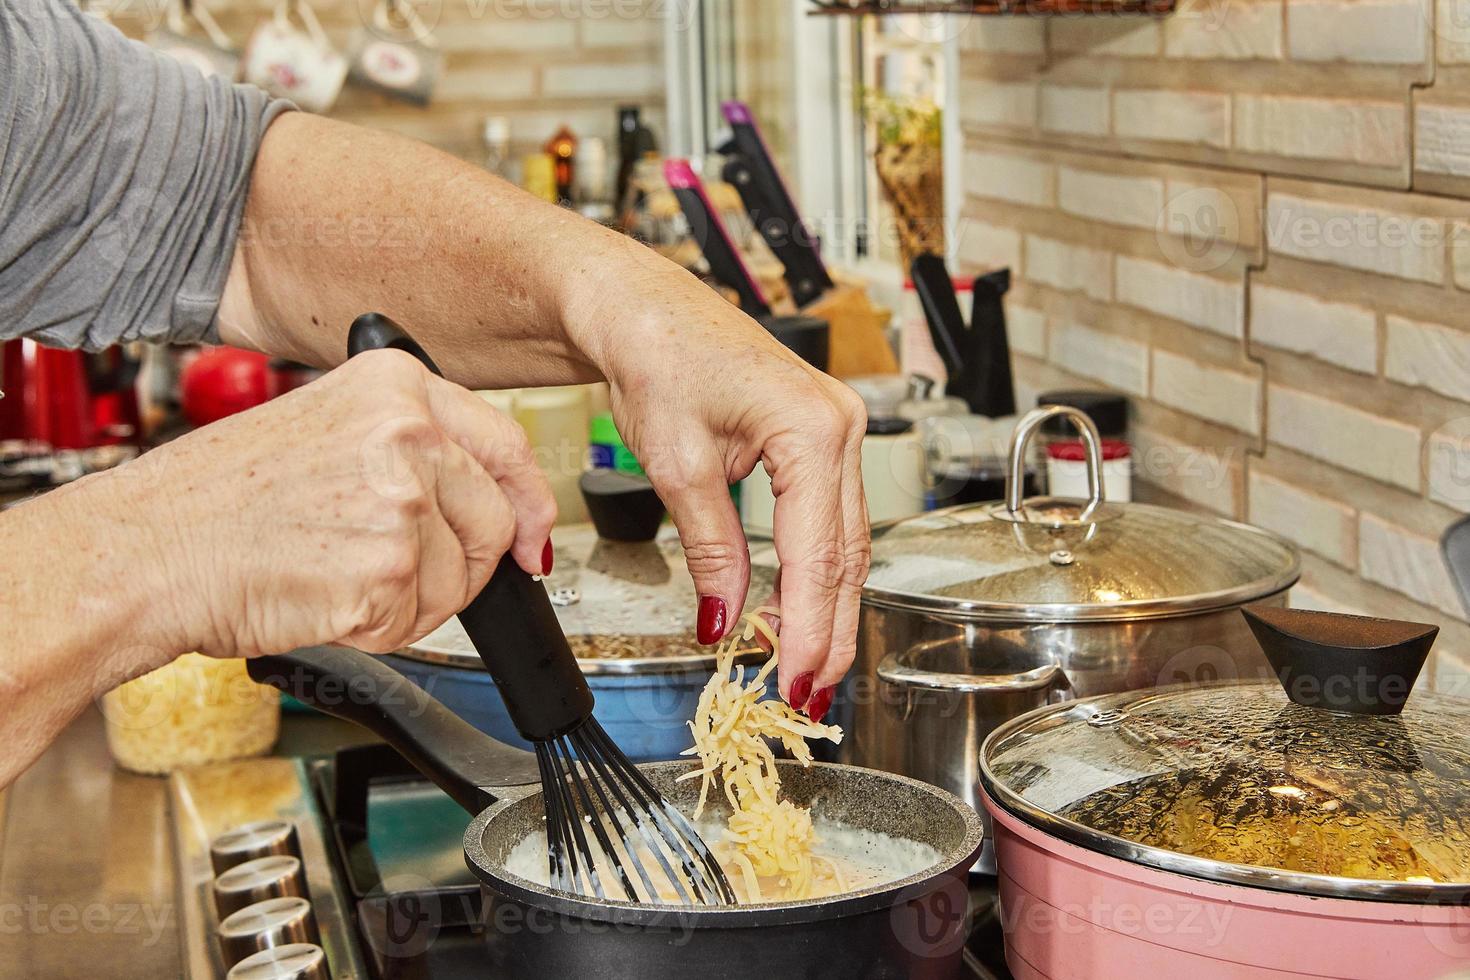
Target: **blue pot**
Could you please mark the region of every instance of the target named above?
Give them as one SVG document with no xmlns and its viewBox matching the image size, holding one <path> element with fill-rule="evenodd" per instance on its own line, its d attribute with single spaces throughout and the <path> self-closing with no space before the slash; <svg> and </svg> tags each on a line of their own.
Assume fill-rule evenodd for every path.
<svg viewBox="0 0 1470 980">
<path fill-rule="evenodd" d="M 596 702 L 595 714 L 602 727 L 630 759 L 636 762 L 672 760 L 693 743 L 688 725 L 697 707 L 699 696 L 713 672 L 713 655 L 690 659 L 689 666 L 673 668 L 660 664 L 657 669 L 639 670 L 637 661 L 581 661 Z M 529 748 L 529 744 L 519 736 L 489 673 L 471 667 L 428 662 L 390 654 L 383 659 L 475 727 L 508 744 Z M 777 696 L 774 672 L 767 683 L 769 696 Z"/>
</svg>

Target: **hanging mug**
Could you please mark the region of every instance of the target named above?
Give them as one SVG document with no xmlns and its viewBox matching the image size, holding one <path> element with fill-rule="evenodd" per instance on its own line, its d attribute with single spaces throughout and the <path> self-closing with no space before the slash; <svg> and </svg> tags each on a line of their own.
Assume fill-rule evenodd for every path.
<svg viewBox="0 0 1470 980">
<path fill-rule="evenodd" d="M 244 63 L 244 79 L 276 96 L 293 100 L 299 107 L 322 114 L 332 107 L 344 83 L 348 68 L 347 61 L 331 44 L 307 0 L 283 1 L 275 9 L 273 16 L 259 25 L 253 34 L 247 47 Z M 302 26 L 293 25 L 290 15 L 293 6 Z"/>
<path fill-rule="evenodd" d="M 368 23 L 356 31 L 352 45 L 350 77 L 353 83 L 417 105 L 427 105 L 443 67 L 443 54 L 438 49 L 429 27 L 416 12 L 410 0 L 378 0 L 370 13 Z"/>
<path fill-rule="evenodd" d="M 164 23 L 147 34 L 145 41 L 150 47 L 198 70 L 206 77 L 219 77 L 231 83 L 238 77 L 240 57 L 229 37 L 214 19 L 202 0 L 193 0 L 186 9 L 186 0 L 171 0 L 167 8 Z M 202 36 L 194 32 L 191 22 L 203 31 Z"/>
</svg>

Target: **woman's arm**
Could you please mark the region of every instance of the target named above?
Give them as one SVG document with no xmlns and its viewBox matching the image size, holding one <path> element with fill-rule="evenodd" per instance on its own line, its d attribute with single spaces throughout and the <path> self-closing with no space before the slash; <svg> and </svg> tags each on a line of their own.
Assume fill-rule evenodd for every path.
<svg viewBox="0 0 1470 980">
<path fill-rule="evenodd" d="M 88 477 L 0 515 L 0 781 L 0 787 L 20 773 L 90 699 L 187 651 L 242 657 L 337 641 L 378 653 L 402 648 L 455 614 L 482 588 L 502 556 L 541 574 L 556 506 L 519 427 L 464 389 L 430 375 L 406 353 L 365 353 L 304 388 L 180 438 L 114 470 Z"/>
<path fill-rule="evenodd" d="M 272 124 L 260 148 L 248 192 L 243 228 L 218 318 L 223 341 L 326 365 L 342 358 L 346 328 L 359 313 L 377 310 L 401 322 L 432 352 L 450 378 L 475 388 L 609 380 L 618 427 L 652 478 L 679 528 L 698 592 L 701 639 L 715 640 L 733 625 L 745 601 L 749 575 L 747 545 L 727 488 L 764 459 L 776 492 L 775 541 L 782 567 L 782 692 L 807 673 L 797 690 L 816 692 L 841 680 L 855 651 L 858 594 L 867 569 L 868 533 L 858 457 L 865 421 L 860 400 L 848 388 L 797 360 L 748 317 L 651 249 L 520 191 L 493 175 L 414 141 L 302 114 L 290 114 Z"/>
<path fill-rule="evenodd" d="M 160 530 L 142 482 L 99 473 L 0 514 L 0 630 L 0 783 L 3 787 L 24 770 L 86 702 L 125 680 L 165 663 L 186 649 L 178 615 L 176 593 Z"/>
</svg>

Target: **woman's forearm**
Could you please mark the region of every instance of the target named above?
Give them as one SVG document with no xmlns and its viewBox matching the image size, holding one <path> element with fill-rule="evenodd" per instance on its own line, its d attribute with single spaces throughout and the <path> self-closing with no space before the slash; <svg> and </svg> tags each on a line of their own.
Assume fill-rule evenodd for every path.
<svg viewBox="0 0 1470 980">
<path fill-rule="evenodd" d="M 859 462 L 866 418 L 854 391 L 797 359 L 750 317 L 649 248 L 530 196 L 478 168 L 411 141 L 301 114 L 287 114 L 272 124 L 259 152 L 246 205 L 246 222 L 219 313 L 224 341 L 324 365 L 342 360 L 349 323 L 362 312 L 379 311 L 401 322 L 429 349 L 451 379 L 472 388 L 562 384 L 605 378 L 619 431 L 645 469 L 679 530 L 696 593 L 699 638 L 713 643 L 737 621 L 749 584 L 748 544 L 727 488 L 763 462 L 776 494 L 774 541 L 781 565 L 781 688 L 825 692 L 842 678 L 855 652 L 859 592 L 868 566 L 868 533 Z"/>
<path fill-rule="evenodd" d="M 19 775 L 87 702 L 119 683 L 161 665 L 187 649 L 187 635 L 176 627 L 176 598 L 165 577 L 169 566 L 154 508 L 145 505 L 146 466 L 92 476 L 0 515 L 0 647 L 0 787 Z"/>
<path fill-rule="evenodd" d="M 408 325 L 454 379 L 471 387 L 556 384 L 597 380 L 603 376 L 598 330 L 613 321 L 635 323 L 640 312 L 625 305 L 633 284 L 661 274 L 700 285 L 648 249 L 574 214 L 545 203 L 477 167 L 411 140 L 295 112 L 277 120 L 264 139 L 254 170 L 239 244 L 220 310 L 222 340 L 326 366 L 343 359 L 346 327 L 360 312 L 379 311 Z"/>
</svg>

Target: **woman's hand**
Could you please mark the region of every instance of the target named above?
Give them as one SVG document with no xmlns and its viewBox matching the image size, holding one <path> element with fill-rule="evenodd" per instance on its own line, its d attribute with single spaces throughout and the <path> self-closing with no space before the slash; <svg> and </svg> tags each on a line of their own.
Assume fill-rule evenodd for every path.
<svg viewBox="0 0 1470 980">
<path fill-rule="evenodd" d="M 556 505 L 520 428 L 469 392 L 432 375 L 407 353 L 378 351 L 363 354 L 304 388 L 181 438 L 121 467 L 91 476 L 0 514 L 0 551 L 16 560 L 0 564 L 0 737 L 0 787 L 16 776 L 91 698 L 194 649 L 221 656 L 247 656 L 336 641 L 382 653 L 414 641 L 461 609 L 485 583 L 504 554 L 535 574 L 544 570 Z"/>
<path fill-rule="evenodd" d="M 583 346 L 611 383 L 613 411 L 621 433 L 644 467 L 678 527 L 699 598 L 698 634 L 702 643 L 714 642 L 735 626 L 746 599 L 750 570 L 745 535 L 728 489 L 763 459 L 775 492 L 774 541 L 779 560 L 777 625 L 781 642 L 780 691 L 789 703 L 820 719 L 855 656 L 860 591 L 869 567 L 869 533 L 861 474 L 860 448 L 867 424 L 863 404 L 851 388 L 808 366 L 778 343 L 763 328 L 692 277 L 637 245 L 647 259 L 648 276 L 597 282 L 595 302 L 569 313 L 567 324 L 603 324 L 600 337 L 583 339 Z"/>
<path fill-rule="evenodd" d="M 146 505 L 170 531 L 161 555 L 176 571 L 186 648 L 223 656 L 249 656 L 338 641 L 371 652 L 393 651 L 423 636 L 460 610 L 481 589 L 506 551 L 529 573 L 544 573 L 556 511 L 553 498 L 520 427 L 467 390 L 432 375 L 409 355 L 392 350 L 364 353 L 300 390 L 179 439 L 141 458 L 119 473 L 152 485 Z"/>
</svg>

